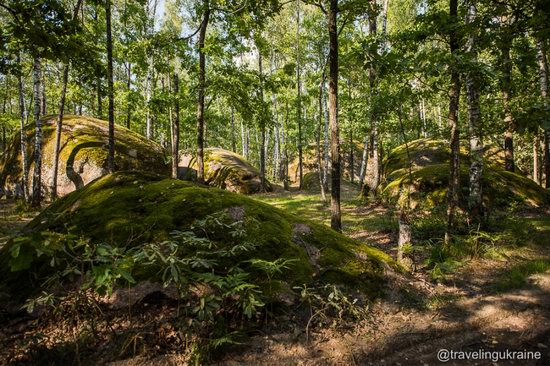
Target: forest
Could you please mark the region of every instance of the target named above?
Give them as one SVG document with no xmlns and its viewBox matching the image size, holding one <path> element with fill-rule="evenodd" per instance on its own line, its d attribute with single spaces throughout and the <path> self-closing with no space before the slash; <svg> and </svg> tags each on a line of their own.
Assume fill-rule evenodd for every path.
<svg viewBox="0 0 550 366">
<path fill-rule="evenodd" d="M 550 2 L 541 0 L 1 0 L 0 15 L 0 365 L 440 365 L 550 365 L 550 99 L 549 90 Z"/>
</svg>

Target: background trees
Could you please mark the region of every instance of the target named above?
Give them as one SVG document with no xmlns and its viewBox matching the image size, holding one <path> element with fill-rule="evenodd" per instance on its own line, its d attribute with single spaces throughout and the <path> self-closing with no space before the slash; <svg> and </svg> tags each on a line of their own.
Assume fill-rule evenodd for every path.
<svg viewBox="0 0 550 366">
<path fill-rule="evenodd" d="M 36 126 L 35 157 L 25 156 L 33 181 L 41 180 L 33 166 L 40 163 L 40 116 L 43 112 L 84 114 L 107 119 L 117 128 L 126 127 L 162 144 L 170 153 L 174 176 L 180 150 L 198 154 L 199 179 L 203 176 L 202 149 L 212 145 L 241 152 L 269 178 L 288 188 L 289 180 L 300 185 L 311 153 L 324 195 L 332 192 L 334 228 L 338 230 L 338 187 L 340 176 L 365 186 L 364 193 L 375 195 L 382 179 L 382 162 L 386 152 L 407 140 L 429 137 L 450 139 L 454 153 L 459 147 L 459 134 L 470 141 L 466 146 L 472 162 L 468 175 L 471 216 L 482 221 L 481 180 L 483 169 L 482 151 L 488 146 L 500 146 L 505 152 L 507 167 L 529 174 L 537 183 L 548 186 L 550 171 L 547 49 L 549 32 L 542 26 L 548 18 L 548 5 L 542 0 L 497 2 L 481 0 L 458 3 L 440 0 L 316 1 L 271 1 L 102 0 L 82 2 L 78 0 L 9 0 L 0 6 L 0 84 L 0 142 L 3 149 L 20 126 L 30 122 L 29 111 Z M 459 172 L 457 164 L 449 171 L 456 186 Z M 34 192 L 34 202 L 40 202 L 39 192 Z M 451 129 L 446 126 L 446 119 L 452 120 Z"/>
</svg>

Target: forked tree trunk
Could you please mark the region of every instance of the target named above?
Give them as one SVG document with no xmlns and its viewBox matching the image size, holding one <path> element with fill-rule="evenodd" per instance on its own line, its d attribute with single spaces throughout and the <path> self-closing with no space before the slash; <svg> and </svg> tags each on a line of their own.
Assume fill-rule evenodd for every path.
<svg viewBox="0 0 550 366">
<path fill-rule="evenodd" d="M 41 105 L 41 98 L 40 94 L 41 86 L 41 65 L 39 56 L 34 56 L 33 73 L 33 83 L 34 105 L 35 136 L 34 157 L 33 188 L 31 205 L 35 207 L 40 207 L 42 198 L 41 185 L 42 148 L 42 124 L 40 119 Z"/>
<path fill-rule="evenodd" d="M 340 196 L 340 148 L 338 118 L 338 37 L 337 24 L 338 0 L 330 0 L 329 9 L 327 13 L 328 17 L 329 49 L 329 112 L 331 135 L 331 179 L 332 183 L 331 190 L 331 228 L 339 232 L 342 230 L 341 219 Z"/>
<path fill-rule="evenodd" d="M 454 222 L 456 211 L 458 205 L 459 177 L 459 140 L 458 117 L 459 99 L 460 87 L 459 72 L 456 64 L 453 60 L 450 65 L 451 73 L 451 89 L 449 95 L 449 104 L 448 127 L 450 131 L 450 148 L 451 152 L 449 178 L 449 185 L 447 197 L 448 204 L 447 213 L 447 225 L 445 235 L 445 243 L 449 243 L 451 239 L 451 235 L 454 228 Z M 450 30 L 450 51 L 453 56 L 457 53 L 459 48 L 457 30 Z M 455 25 L 457 22 L 457 16 L 458 0 L 450 0 L 450 14 L 451 20 Z"/>
</svg>

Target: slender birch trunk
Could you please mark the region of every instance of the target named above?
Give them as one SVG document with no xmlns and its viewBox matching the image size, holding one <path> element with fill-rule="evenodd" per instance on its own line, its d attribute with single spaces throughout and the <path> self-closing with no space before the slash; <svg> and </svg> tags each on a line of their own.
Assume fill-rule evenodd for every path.
<svg viewBox="0 0 550 366">
<path fill-rule="evenodd" d="M 481 222 L 483 215 L 482 183 L 484 163 L 483 156 L 482 125 L 479 98 L 479 88 L 475 73 L 470 69 L 465 75 L 465 81 L 467 94 L 468 108 L 468 116 L 470 140 L 470 158 L 471 162 L 469 172 L 469 196 L 468 203 L 471 217 L 477 222 Z M 474 63 L 477 59 L 477 53 L 476 46 L 477 38 L 473 30 L 466 43 L 466 51 Z M 475 22 L 476 18 L 476 5 L 474 0 L 470 0 L 468 7 L 465 21 L 467 25 Z"/>
<path fill-rule="evenodd" d="M 454 221 L 456 210 L 458 203 L 459 179 L 459 140 L 458 117 L 460 86 L 459 72 L 456 64 L 453 60 L 450 65 L 451 75 L 451 89 L 449 95 L 449 104 L 448 127 L 450 131 L 450 146 L 451 152 L 449 176 L 449 185 L 447 197 L 448 202 L 447 215 L 447 225 L 445 235 L 445 243 L 449 243 L 451 239 L 451 235 L 454 228 Z M 458 36 L 455 29 L 450 31 L 450 49 L 451 55 L 455 55 L 459 50 Z M 450 0 L 450 13 L 451 21 L 456 24 L 458 20 L 458 0 Z"/>
</svg>

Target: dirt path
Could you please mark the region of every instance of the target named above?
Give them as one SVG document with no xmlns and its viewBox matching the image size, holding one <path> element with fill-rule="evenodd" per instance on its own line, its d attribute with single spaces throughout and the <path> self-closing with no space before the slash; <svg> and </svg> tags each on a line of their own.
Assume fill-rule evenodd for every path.
<svg viewBox="0 0 550 366">
<path fill-rule="evenodd" d="M 505 273 L 518 264 L 539 260 L 550 260 L 550 245 L 540 246 L 526 246 L 512 253 L 504 260 L 473 260 L 442 283 L 433 283 L 425 272 L 420 271 L 404 277 L 396 274 L 390 281 L 388 297 L 377 303 L 370 309 L 368 319 L 346 330 L 321 328 L 315 330 L 307 342 L 303 331 L 273 333 L 252 339 L 251 348 L 228 355 L 218 365 L 440 365 L 550 365 L 550 271 L 529 276 L 526 285 L 520 289 L 497 292 L 495 286 Z M 445 363 L 438 361 L 438 351 L 443 349 L 455 351 L 482 352 L 507 351 L 525 351 L 540 352 L 542 360 L 501 360 L 497 363 L 490 359 L 480 360 L 450 360 Z M 359 240 L 364 240 L 392 255 L 396 237 L 389 231 L 356 230 L 348 234 Z M 347 210 L 348 220 L 353 221 L 355 216 L 374 214 L 382 217 L 385 213 L 382 208 L 373 206 Z"/>
</svg>

